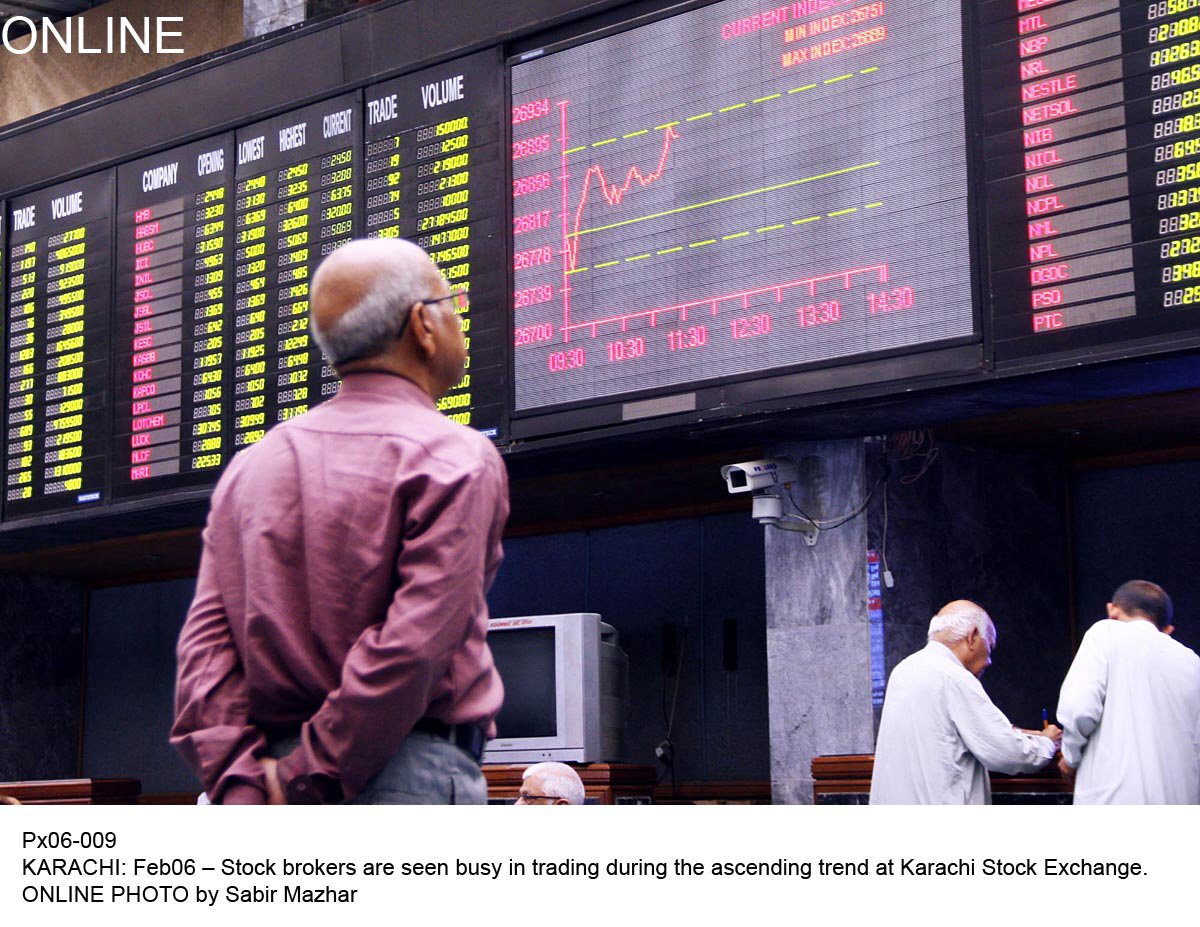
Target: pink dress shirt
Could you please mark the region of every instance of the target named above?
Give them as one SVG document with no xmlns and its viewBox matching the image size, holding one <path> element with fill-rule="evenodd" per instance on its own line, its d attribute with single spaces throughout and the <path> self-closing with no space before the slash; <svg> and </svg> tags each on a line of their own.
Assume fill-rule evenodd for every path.
<svg viewBox="0 0 1200 927">
<path fill-rule="evenodd" d="M 485 596 L 502 558 L 501 537 L 509 509 L 504 464 L 488 439 L 440 415 L 430 397 L 409 380 L 385 373 L 348 374 L 337 396 L 300 417 L 277 425 L 257 444 L 234 457 L 213 493 L 196 592 L 179 640 L 176 717 L 170 740 L 194 769 L 214 803 L 264 803 L 267 785 L 259 760 L 270 740 L 300 734 L 300 746 L 279 761 L 280 778 L 290 797 L 299 791 L 328 800 L 354 797 L 394 754 L 417 720 L 428 717 L 450 724 L 476 723 L 491 737 L 504 692 L 485 639 L 488 615 Z"/>
</svg>

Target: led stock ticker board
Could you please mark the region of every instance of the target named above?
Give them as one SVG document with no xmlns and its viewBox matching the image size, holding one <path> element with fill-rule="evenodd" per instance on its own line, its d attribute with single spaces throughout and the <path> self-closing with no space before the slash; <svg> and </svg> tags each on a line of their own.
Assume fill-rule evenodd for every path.
<svg viewBox="0 0 1200 927">
<path fill-rule="evenodd" d="M 338 380 L 309 333 L 309 281 L 320 260 L 360 233 L 362 154 L 361 101 L 358 94 L 348 94 L 236 131 L 233 309 L 232 450 L 258 442 L 272 425 L 300 414 L 337 392 Z"/>
<path fill-rule="evenodd" d="M 211 483 L 232 452 L 226 412 L 230 378 L 232 300 L 227 257 L 233 252 L 233 211 L 228 184 L 233 175 L 233 138 L 230 134 L 120 166 L 117 172 L 117 223 L 115 264 L 112 489 L 114 498 Z"/>
<path fill-rule="evenodd" d="M 106 171 L 9 201 L 7 265 L 6 392 L 4 407 L 6 432 L 4 517 L 9 518 L 67 510 L 102 502 L 107 475 L 110 338 L 112 174 Z"/>
<path fill-rule="evenodd" d="M 1159 0 L 1136 3 L 1102 0 L 996 0 L 980 5 L 988 253 L 995 350 L 999 361 L 1149 338 L 1200 328 L 1200 0 Z"/>
<path fill-rule="evenodd" d="M 399 237 L 414 241 L 429 252 L 451 287 L 465 291 L 469 299 L 460 319 L 469 352 L 463 378 L 437 404 L 448 417 L 492 437 L 498 436 L 505 404 L 504 297 L 505 288 L 504 201 L 496 192 L 503 188 L 504 165 L 500 118 L 503 107 L 502 62 L 498 51 L 482 53 L 371 88 L 366 91 L 366 234 L 371 237 Z"/>
<path fill-rule="evenodd" d="M 764 12 L 761 3 L 728 0 L 563 50 L 529 57 L 512 66 L 512 173 L 516 412 L 528 411 L 777 370 L 966 338 L 975 335 L 969 250 L 961 14 L 959 2 L 794 2 Z"/>
<path fill-rule="evenodd" d="M 424 246 L 468 302 L 457 305 L 470 365 L 440 407 L 451 418 L 505 441 L 510 412 L 530 436 L 609 422 L 618 401 L 648 399 L 655 410 L 701 410 L 678 395 L 705 386 L 734 403 L 792 388 L 794 372 L 887 357 L 952 355 L 934 350 L 983 340 L 973 295 L 980 284 L 989 321 L 982 351 L 1012 371 L 1120 350 L 1158 350 L 1200 333 L 1200 0 L 912 0 L 803 0 L 775 5 L 725 0 L 654 15 L 505 60 L 498 47 L 407 74 L 113 167 L 7 198 L 2 212 L 5 381 L 5 522 L 171 495 L 210 484 L 238 450 L 337 392 L 338 385 L 309 332 L 309 283 L 319 261 L 355 236 L 405 237 Z M 973 48 L 964 55 L 964 17 Z"/>
</svg>

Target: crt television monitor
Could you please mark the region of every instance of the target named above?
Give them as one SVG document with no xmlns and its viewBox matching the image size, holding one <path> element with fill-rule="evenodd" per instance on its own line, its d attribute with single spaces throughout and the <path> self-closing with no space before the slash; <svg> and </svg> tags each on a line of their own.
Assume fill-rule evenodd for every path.
<svg viewBox="0 0 1200 927">
<path fill-rule="evenodd" d="M 491 619 L 487 638 L 505 689 L 505 701 L 497 720 L 497 736 L 486 744 L 484 763 L 532 763 L 550 760 L 583 763 L 620 759 L 620 730 L 624 720 L 626 661 L 616 644 L 615 632 L 594 613 L 565 614 Z"/>
</svg>

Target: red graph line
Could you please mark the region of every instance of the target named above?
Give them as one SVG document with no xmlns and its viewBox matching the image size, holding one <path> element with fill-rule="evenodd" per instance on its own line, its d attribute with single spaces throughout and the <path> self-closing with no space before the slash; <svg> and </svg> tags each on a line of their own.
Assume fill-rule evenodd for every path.
<svg viewBox="0 0 1200 927">
<path fill-rule="evenodd" d="M 689 310 L 698 307 L 709 307 L 713 316 L 718 315 L 720 304 L 736 300 L 742 309 L 750 309 L 750 298 L 766 293 L 774 293 L 776 302 L 782 302 L 784 291 L 801 287 L 807 288 L 809 297 L 815 298 L 817 285 L 830 281 L 840 281 L 843 289 L 851 289 L 855 275 L 874 274 L 879 283 L 886 283 L 888 279 L 888 265 L 881 264 L 855 268 L 819 276 L 804 278 L 784 283 L 668 306 L 617 315 L 593 321 L 576 323 L 566 326 L 564 334 L 568 339 L 571 329 L 590 329 L 592 337 L 597 337 L 599 327 L 619 323 L 622 331 L 626 331 L 628 321 L 639 318 L 649 318 L 651 326 L 656 326 L 659 314 L 678 313 L 680 321 L 687 321 Z"/>
<path fill-rule="evenodd" d="M 568 268 L 574 270 L 578 264 L 579 233 L 593 178 L 597 180 L 608 206 L 619 205 L 636 180 L 641 187 L 648 186 L 662 178 L 666 170 L 673 140 L 680 137 L 674 127 L 669 126 L 664 130 L 662 150 L 656 169 L 645 175 L 637 165 L 629 167 L 622 184 L 609 184 L 601 165 L 595 164 L 589 167 L 584 177 L 582 193 L 574 214 L 572 231 L 564 236 Z M 565 134 L 566 107 L 564 103 L 561 109 Z"/>
</svg>

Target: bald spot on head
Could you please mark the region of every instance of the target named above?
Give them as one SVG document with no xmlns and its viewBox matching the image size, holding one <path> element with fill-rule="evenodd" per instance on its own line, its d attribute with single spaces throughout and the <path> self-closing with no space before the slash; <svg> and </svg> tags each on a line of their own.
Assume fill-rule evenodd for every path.
<svg viewBox="0 0 1200 927">
<path fill-rule="evenodd" d="M 958 600 L 953 600 L 942 607 L 937 613 L 939 617 L 954 612 L 961 611 L 967 609 L 978 609 L 982 610 L 978 604 L 970 600 L 962 599 Z"/>
<path fill-rule="evenodd" d="M 996 640 L 995 626 L 987 612 L 972 600 L 961 599 L 949 602 L 938 611 L 931 621 L 929 635 L 930 639 L 949 643 L 964 639 L 973 627 L 987 640 L 989 647 L 994 647 Z"/>
<path fill-rule="evenodd" d="M 422 249 L 408 241 L 392 239 L 367 239 L 352 241 L 335 251 L 323 261 L 313 277 L 310 309 L 314 323 L 318 330 L 326 330 L 351 309 L 358 305 L 380 277 L 398 264 L 422 265 L 430 285 L 435 286 L 440 277 L 438 270 Z"/>
</svg>

